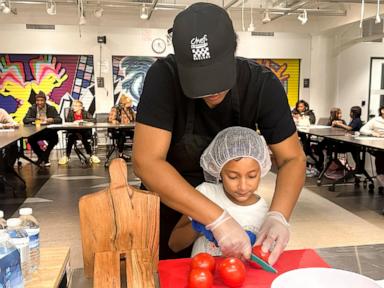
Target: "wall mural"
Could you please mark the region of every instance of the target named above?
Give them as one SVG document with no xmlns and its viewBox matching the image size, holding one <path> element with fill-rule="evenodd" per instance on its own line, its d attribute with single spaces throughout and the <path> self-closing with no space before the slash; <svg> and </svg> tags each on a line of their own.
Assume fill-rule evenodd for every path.
<svg viewBox="0 0 384 288">
<path fill-rule="evenodd" d="M 21 122 L 30 107 L 35 101 L 35 95 L 42 91 L 48 96 L 47 103 L 55 107 L 64 120 L 64 109 L 71 106 L 72 100 L 78 99 L 83 101 L 85 108 L 94 114 L 95 109 L 94 65 L 92 55 L 43 55 L 21 54 L 0 54 L 0 107 L 8 111 L 17 122 Z"/>
<path fill-rule="evenodd" d="M 255 59 L 256 62 L 269 68 L 278 78 L 281 82 L 286 92 L 288 98 L 289 106 L 294 107 L 299 98 L 299 92 L 300 70 L 300 59 Z"/>
<path fill-rule="evenodd" d="M 156 58 L 150 57 L 126 56 L 112 56 L 113 68 L 114 96 L 115 104 L 117 103 L 121 95 L 130 96 L 133 100 L 135 109 L 139 100 L 144 82 L 144 79 L 147 71 Z M 300 65 L 300 59 L 255 59 L 256 62 L 270 68 L 275 75 L 279 78 L 287 94 L 290 107 L 294 107 L 299 98 Z"/>
<path fill-rule="evenodd" d="M 130 56 L 112 56 L 113 74 L 113 85 L 114 103 L 117 104 L 119 100 L 122 95 L 129 96 L 133 101 L 133 108 L 136 109 L 139 101 L 140 96 L 142 92 L 145 77 L 148 70 L 151 65 L 155 62 L 157 58 L 152 57 Z"/>
</svg>

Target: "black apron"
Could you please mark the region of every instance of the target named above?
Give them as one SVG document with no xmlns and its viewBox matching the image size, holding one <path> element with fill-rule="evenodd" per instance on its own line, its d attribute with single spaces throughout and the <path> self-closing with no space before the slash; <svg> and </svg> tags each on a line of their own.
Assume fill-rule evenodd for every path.
<svg viewBox="0 0 384 288">
<path fill-rule="evenodd" d="M 216 135 L 210 136 L 199 135 L 194 132 L 195 112 L 196 100 L 189 99 L 187 106 L 187 113 L 186 128 L 183 136 L 177 141 L 170 146 L 167 157 L 167 161 L 174 166 L 177 171 L 183 176 L 188 183 L 195 187 L 204 181 L 204 177 L 202 169 L 200 166 L 200 158 L 203 152 L 211 142 Z M 168 246 L 168 242 L 171 232 L 182 215 L 181 213 L 161 203 L 160 210 L 160 250 L 159 255 L 160 259 L 169 259 L 190 257 L 192 246 L 175 254 Z M 239 96 L 237 92 L 237 88 L 233 88 L 230 94 L 224 97 L 231 97 L 232 112 L 233 114 L 231 126 L 240 125 L 240 109 Z"/>
</svg>

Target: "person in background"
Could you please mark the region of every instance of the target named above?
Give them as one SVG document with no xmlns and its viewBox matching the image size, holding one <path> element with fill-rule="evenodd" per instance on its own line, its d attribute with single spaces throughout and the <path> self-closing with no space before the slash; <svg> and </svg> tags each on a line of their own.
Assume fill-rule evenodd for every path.
<svg viewBox="0 0 384 288">
<path fill-rule="evenodd" d="M 268 211 L 268 206 L 265 200 L 257 195 L 260 179 L 267 174 L 271 166 L 271 162 L 268 148 L 263 137 L 253 130 L 248 128 L 236 126 L 221 130 L 201 156 L 200 164 L 204 172 L 206 181 L 196 187 L 199 192 L 229 213 L 247 232 L 253 245 Z M 191 257 L 203 251 L 217 257 L 222 254 L 219 247 L 214 243 L 215 239 L 204 226 L 194 220 L 190 220 L 187 215 L 183 215 L 173 230 L 169 240 L 169 247 L 175 252 L 182 250 L 194 243 Z"/>
<path fill-rule="evenodd" d="M 277 261 L 289 241 L 289 228 L 283 224 L 283 220 L 288 221 L 302 189 L 305 178 L 305 156 L 299 141 L 284 88 L 279 80 L 272 71 L 250 59 L 235 57 L 237 43 L 232 21 L 225 9 L 214 4 L 198 2 L 191 5 L 176 16 L 172 29 L 172 41 L 175 54 L 159 59 L 151 66 L 146 75 L 138 107 L 133 148 L 133 164 L 135 175 L 139 176 L 146 189 L 159 194 L 161 200 L 160 215 L 160 237 L 159 258 L 165 259 L 188 257 L 192 254 L 187 248 L 175 254 L 168 246 L 170 234 L 182 215 L 187 215 L 210 228 L 224 256 L 231 256 L 248 259 L 251 255 L 251 243 L 244 229 L 225 211 L 194 188 L 204 181 L 203 171 L 199 163 L 201 155 L 220 130 L 233 126 L 239 126 L 260 130 L 276 159 L 277 171 L 275 190 L 270 208 L 280 219 L 267 215 L 263 223 L 257 240 L 264 252 L 271 251 L 268 261 L 272 265 Z"/>
<path fill-rule="evenodd" d="M 368 121 L 365 125 L 361 127 L 360 132 L 361 134 L 376 137 L 384 137 L 384 106 L 381 106 L 378 111 L 379 115 L 375 117 Z M 375 151 L 371 153 L 375 156 L 375 160 L 376 174 L 377 174 L 376 178 L 378 182 L 379 189 L 379 193 L 383 195 L 384 189 L 384 151 Z"/>
<path fill-rule="evenodd" d="M 348 125 L 346 125 L 344 120 L 338 120 L 341 119 L 341 111 L 340 114 L 340 118 L 332 121 L 332 127 L 337 127 L 342 128 L 348 131 L 359 131 L 362 126 L 361 116 L 362 110 L 361 112 L 361 107 L 357 106 L 353 106 L 350 110 L 350 114 L 351 120 Z"/>
<path fill-rule="evenodd" d="M 337 127 L 341 124 L 346 125 L 346 123 L 342 118 L 342 112 L 340 108 L 334 107 L 336 108 L 332 108 L 331 107 L 329 120 L 327 126 Z"/>
<path fill-rule="evenodd" d="M 314 113 L 313 110 L 309 109 L 309 104 L 304 100 L 299 100 L 296 104 L 294 109 L 292 111 L 292 115 L 294 119 L 295 122 L 298 122 L 303 116 L 307 116 L 309 119 L 309 123 L 311 124 L 315 124 L 316 122 L 316 118 Z"/>
<path fill-rule="evenodd" d="M 73 146 L 77 140 L 81 140 L 83 144 L 84 148 L 89 156 L 90 163 L 96 163 L 94 164 L 100 163 L 100 159 L 95 155 L 94 155 L 90 144 L 92 136 L 92 129 L 74 129 L 72 130 L 67 130 L 68 133 L 67 136 L 66 155 L 59 160 L 59 164 L 63 165 L 67 164 L 70 160 L 71 151 Z M 70 109 L 66 118 L 66 122 L 79 122 L 83 121 L 94 122 L 94 119 L 90 113 L 84 109 L 83 104 L 80 100 L 74 100 L 72 104 L 72 109 Z"/>
<path fill-rule="evenodd" d="M 132 100 L 129 96 L 122 95 L 119 100 L 119 104 L 113 107 L 110 111 L 108 121 L 113 124 L 127 124 L 131 123 L 135 121 L 135 113 L 132 108 Z M 124 146 L 127 137 L 133 138 L 134 133 L 132 129 L 122 128 L 117 129 L 109 129 L 112 135 L 112 138 L 116 139 L 119 155 L 119 157 L 127 161 L 130 160 L 130 157 L 124 154 Z"/>
<path fill-rule="evenodd" d="M 18 126 L 18 122 L 17 124 L 13 119 L 12 116 L 10 116 L 6 110 L 2 108 L 0 108 L 0 128 L 10 128 Z"/>
<path fill-rule="evenodd" d="M 28 138 L 28 141 L 32 149 L 38 158 L 36 164 L 40 166 L 49 167 L 51 164 L 49 160 L 50 154 L 54 147 L 58 142 L 58 138 L 57 131 L 50 129 L 45 129 Z M 24 124 L 33 124 L 37 120 L 41 121 L 41 125 L 58 124 L 62 123 L 62 120 L 54 107 L 46 104 L 46 96 L 43 92 L 39 92 L 35 97 L 35 103 L 29 109 L 24 119 L 23 120 Z M 45 151 L 42 150 L 38 142 L 43 140 L 46 141 L 48 144 Z"/>
<path fill-rule="evenodd" d="M 13 143 L 9 145 L 2 151 L 4 151 L 0 156 L 0 165 L 3 169 L 4 166 L 5 171 L 9 168 L 14 166 L 15 163 L 18 156 L 18 148 L 17 143 Z M 0 109 L 0 129 L 6 129 L 16 127 L 18 127 L 18 125 L 8 113 L 5 109 L 1 108 Z"/>
</svg>

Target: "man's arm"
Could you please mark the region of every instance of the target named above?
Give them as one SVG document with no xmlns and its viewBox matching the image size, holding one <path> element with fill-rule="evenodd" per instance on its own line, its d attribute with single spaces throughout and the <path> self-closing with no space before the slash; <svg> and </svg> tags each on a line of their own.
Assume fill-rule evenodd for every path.
<svg viewBox="0 0 384 288">
<path fill-rule="evenodd" d="M 270 145 L 270 147 L 276 160 L 278 168 L 275 191 L 270 208 L 271 211 L 277 211 L 282 213 L 288 221 L 293 210 L 305 181 L 306 157 L 299 142 L 299 139 L 297 133 L 295 133 L 281 142 L 276 144 Z"/>
<path fill-rule="evenodd" d="M 145 186 L 150 190 L 159 194 L 162 202 L 168 206 L 206 225 L 213 222 L 222 214 L 223 210 L 192 187 L 176 170 L 166 159 L 171 140 L 171 132 L 136 122 L 133 149 L 133 165 L 135 174 L 140 177 Z"/>
</svg>

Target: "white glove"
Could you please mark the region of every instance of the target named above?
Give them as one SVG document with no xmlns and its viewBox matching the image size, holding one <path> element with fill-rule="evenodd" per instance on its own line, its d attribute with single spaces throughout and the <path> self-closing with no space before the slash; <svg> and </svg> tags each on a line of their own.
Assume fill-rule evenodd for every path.
<svg viewBox="0 0 384 288">
<path fill-rule="evenodd" d="M 288 243 L 290 235 L 289 224 L 281 213 L 276 211 L 271 211 L 266 214 L 266 217 L 257 236 L 257 240 L 255 245 L 262 245 L 262 250 L 264 253 L 271 252 L 268 261 L 270 265 L 274 265 L 284 250 Z"/>
<path fill-rule="evenodd" d="M 231 216 L 227 211 L 224 211 L 214 222 L 206 226 L 206 229 L 211 230 L 222 252 L 223 256 L 230 257 L 236 257 L 244 259 L 250 259 L 251 251 L 251 246 L 250 241 L 248 236 L 244 230 Z"/>
</svg>

